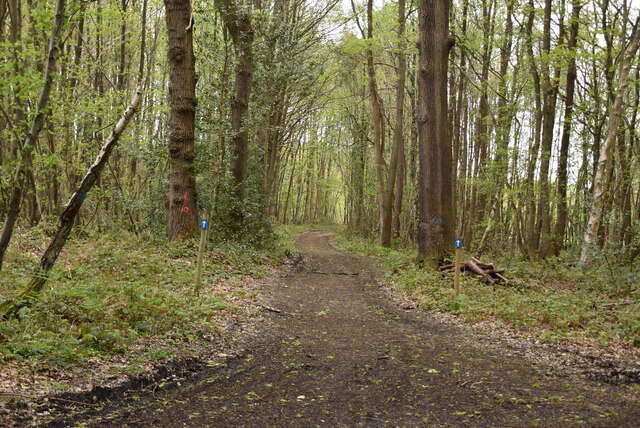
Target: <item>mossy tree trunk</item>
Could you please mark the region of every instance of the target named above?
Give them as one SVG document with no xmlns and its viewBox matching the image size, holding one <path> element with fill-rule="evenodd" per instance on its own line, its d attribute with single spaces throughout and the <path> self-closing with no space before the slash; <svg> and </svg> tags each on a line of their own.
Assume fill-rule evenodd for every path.
<svg viewBox="0 0 640 428">
<path fill-rule="evenodd" d="M 168 35 L 169 89 L 169 108 L 170 106 L 168 145 L 170 157 L 168 204 L 168 236 L 170 240 L 196 236 L 198 229 L 197 197 L 194 160 L 195 156 L 195 109 L 197 103 L 195 93 L 195 59 L 193 51 L 192 24 L 193 15 L 190 0 L 165 0 L 166 20 Z"/>
<path fill-rule="evenodd" d="M 449 0 L 421 0 L 419 4 L 419 37 L 418 50 L 419 54 L 418 119 L 419 151 L 419 208 L 418 247 L 420 254 L 432 264 L 444 257 L 445 252 L 453 247 L 454 220 L 452 162 L 452 152 L 448 132 L 447 72 L 449 51 L 454 42 L 449 33 Z"/>
<path fill-rule="evenodd" d="M 238 232 L 243 228 L 244 214 L 243 207 L 245 196 L 246 180 L 248 172 L 249 146 L 249 135 L 246 122 L 249 106 L 249 100 L 252 88 L 253 68 L 253 46 L 254 34 L 251 20 L 252 8 L 249 2 L 244 0 L 217 0 L 216 4 L 225 26 L 228 30 L 233 42 L 236 57 L 235 78 L 231 103 L 231 121 L 233 148 L 233 155 L 231 169 L 235 187 L 236 205 L 233 210 L 232 214 L 234 222 L 231 226 Z"/>
</svg>

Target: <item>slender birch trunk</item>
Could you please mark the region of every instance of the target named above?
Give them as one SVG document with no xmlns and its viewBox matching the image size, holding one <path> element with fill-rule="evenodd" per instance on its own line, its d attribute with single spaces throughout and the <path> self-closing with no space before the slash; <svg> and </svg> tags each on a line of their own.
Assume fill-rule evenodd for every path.
<svg viewBox="0 0 640 428">
<path fill-rule="evenodd" d="M 609 172 L 612 162 L 612 154 L 615 144 L 618 127 L 624 103 L 624 97 L 628 81 L 631 64 L 640 44 L 640 33 L 637 20 L 632 32 L 631 40 L 625 51 L 619 70 L 620 75 L 614 103 L 610 109 L 608 133 L 600 152 L 598 166 L 593 185 L 592 204 L 584 236 L 580 259 L 581 263 L 586 266 L 591 263 L 594 249 L 598 242 L 598 234 L 604 210 L 605 200 L 609 185 Z"/>
</svg>

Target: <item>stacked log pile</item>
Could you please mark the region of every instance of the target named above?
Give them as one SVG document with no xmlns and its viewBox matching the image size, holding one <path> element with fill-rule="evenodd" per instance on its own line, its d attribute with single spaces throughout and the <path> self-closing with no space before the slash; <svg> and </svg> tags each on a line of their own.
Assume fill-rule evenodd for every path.
<svg viewBox="0 0 640 428">
<path fill-rule="evenodd" d="M 507 282 L 507 279 L 502 275 L 505 271 L 505 269 L 499 269 L 492 263 L 485 263 L 473 257 L 471 257 L 468 261 L 461 263 L 461 272 L 463 272 L 467 275 L 478 278 L 487 284 L 493 285 L 501 281 Z M 439 267 L 440 271 L 446 271 L 448 270 L 453 271 L 455 268 L 454 263 L 443 265 Z"/>
</svg>

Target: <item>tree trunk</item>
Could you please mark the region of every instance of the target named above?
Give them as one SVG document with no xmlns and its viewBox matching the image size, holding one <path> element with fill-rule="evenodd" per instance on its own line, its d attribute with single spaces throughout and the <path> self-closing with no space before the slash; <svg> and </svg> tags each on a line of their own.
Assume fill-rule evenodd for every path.
<svg viewBox="0 0 640 428">
<path fill-rule="evenodd" d="M 552 0 L 545 0 L 545 10 L 542 59 L 543 67 L 543 91 L 544 97 L 541 151 L 540 181 L 541 185 L 539 201 L 538 217 L 540 232 L 539 241 L 539 257 L 543 259 L 547 257 L 550 248 L 551 232 L 551 215 L 549 170 L 552 152 L 557 100 L 559 85 L 559 67 L 555 68 L 554 76 L 551 76 L 550 66 L 551 38 L 551 28 Z M 563 21 L 564 9 L 564 0 L 562 0 L 561 9 L 562 13 L 560 17 L 558 43 L 562 42 L 564 29 Z"/>
<path fill-rule="evenodd" d="M 236 232 L 241 231 L 244 217 L 245 181 L 247 177 L 249 152 L 248 145 L 248 133 L 245 122 L 249 106 L 249 99 L 252 87 L 253 63 L 253 43 L 254 35 L 251 22 L 251 12 L 249 4 L 244 0 L 217 0 L 216 5 L 228 30 L 233 42 L 236 55 L 236 73 L 231 104 L 231 126 L 233 145 L 233 155 L 231 169 L 235 187 L 236 203 L 232 215 L 234 221 L 232 225 Z"/>
<path fill-rule="evenodd" d="M 405 52 L 406 48 L 405 37 L 405 0 L 399 0 L 398 5 L 398 38 L 399 42 L 398 49 L 398 59 L 396 99 L 395 126 L 393 136 L 393 142 L 389 167 L 387 177 L 386 189 L 383 196 L 381 230 L 381 245 L 387 247 L 391 247 L 393 209 L 394 201 L 394 192 L 396 184 L 400 152 L 400 147 L 404 145 L 403 136 L 404 101 L 406 70 L 406 57 Z M 399 209 L 396 215 L 399 216 Z M 401 207 L 401 199 L 399 204 Z"/>
<path fill-rule="evenodd" d="M 378 212 L 381 244 L 384 245 L 382 234 L 382 229 L 385 216 L 385 199 L 383 141 L 384 137 L 383 120 L 383 112 L 382 101 L 378 92 L 372 45 L 373 43 L 373 0 L 367 0 L 367 29 L 366 38 L 369 44 L 366 50 L 367 69 L 370 101 L 372 112 L 373 135 L 376 179 L 379 214 Z"/>
<path fill-rule="evenodd" d="M 146 49 L 147 23 L 147 12 L 148 0 L 143 0 L 142 14 L 141 19 L 142 23 L 141 36 L 140 34 L 141 39 L 139 64 L 138 73 L 138 84 L 142 83 L 144 72 L 145 63 Z"/>
<path fill-rule="evenodd" d="M 419 210 L 418 247 L 421 254 L 434 265 L 453 245 L 454 219 L 453 212 L 452 189 L 453 184 L 451 163 L 452 159 L 451 147 L 448 137 L 447 78 L 448 54 L 453 42 L 449 34 L 449 0 L 421 0 L 419 4 L 419 41 L 418 45 L 419 59 L 418 125 L 420 166 L 419 171 Z"/>
<path fill-rule="evenodd" d="M 351 224 L 357 231 L 363 227 L 364 199 L 365 156 L 366 138 L 366 126 L 360 119 L 359 108 L 354 117 L 353 145 L 350 152 L 351 162 L 351 181 L 350 185 L 352 195 L 350 199 L 351 207 Z M 363 95 L 359 100 L 364 101 L 364 93 Z"/>
<path fill-rule="evenodd" d="M 1 270 L 5 253 L 12 236 L 15 224 L 18 218 L 25 181 L 28 174 L 27 168 L 30 163 L 31 154 L 47 114 L 47 108 L 53 84 L 53 77 L 59 54 L 59 39 L 64 20 L 65 0 L 58 0 L 56 4 L 55 17 L 55 24 L 49 41 L 48 60 L 44 76 L 44 82 L 39 95 L 36 113 L 31 127 L 25 138 L 21 148 L 22 155 L 19 159 L 10 200 L 8 213 L 0 237 L 0 270 Z"/>
<path fill-rule="evenodd" d="M 120 27 L 120 35 L 119 58 L 119 65 L 117 77 L 117 89 L 120 91 L 124 91 L 126 83 L 125 79 L 126 61 L 127 28 L 127 10 L 128 0 L 121 0 L 122 20 Z"/>
<path fill-rule="evenodd" d="M 542 120 L 541 86 L 540 75 L 535 60 L 533 48 L 533 37 L 532 32 L 535 16 L 535 6 L 533 0 L 529 0 L 529 14 L 527 20 L 525 38 L 525 42 L 530 63 L 530 70 L 534 86 L 535 111 L 534 120 L 534 136 L 533 143 L 530 149 L 527 168 L 526 191 L 526 199 L 528 206 L 527 239 L 528 256 L 536 259 L 539 240 L 539 234 L 536 227 L 536 215 L 535 192 L 534 179 L 535 181 L 535 169 L 539 152 Z"/>
<path fill-rule="evenodd" d="M 570 58 L 567 71 L 566 82 L 566 90 L 565 111 L 560 151 L 558 162 L 557 177 L 558 183 L 557 187 L 558 195 L 557 218 L 550 250 L 551 255 L 558 256 L 561 249 L 564 243 L 567 219 L 567 177 L 570 137 L 571 131 L 574 100 L 575 85 L 577 76 L 576 61 L 573 52 L 575 48 L 577 40 L 579 28 L 579 18 L 581 6 L 582 6 L 578 0 L 574 0 L 573 5 L 570 27 L 570 34 L 567 49 L 570 53 Z"/>
<path fill-rule="evenodd" d="M 194 165 L 195 153 L 194 135 L 195 131 L 195 108 L 197 103 L 195 95 L 195 60 L 193 52 L 192 25 L 192 13 L 190 0 L 165 0 L 166 18 L 168 33 L 169 89 L 169 103 L 170 107 L 168 145 L 170 158 L 168 209 L 168 240 L 191 237 L 195 237 L 198 232 L 197 196 Z"/>
<path fill-rule="evenodd" d="M 457 94 L 455 99 L 457 104 L 455 110 L 452 139 L 454 150 L 453 166 L 457 172 L 458 180 L 454 190 L 455 192 L 454 198 L 461 203 L 456 216 L 456 236 L 463 236 L 466 212 L 464 211 L 466 204 L 465 196 L 466 192 L 467 156 L 466 138 L 465 125 L 463 125 L 463 120 L 468 114 L 466 89 L 467 75 L 467 54 L 466 49 L 461 49 L 459 62 L 460 76 L 458 80 Z M 467 33 L 469 0 L 463 0 L 462 5 L 462 20 L 460 32 L 460 37 L 466 37 Z"/>
<path fill-rule="evenodd" d="M 623 107 L 625 93 L 632 61 L 638 49 L 640 42 L 640 33 L 637 20 L 632 32 L 631 40 L 624 53 L 624 58 L 620 64 L 620 75 L 614 103 L 610 109 L 608 133 L 600 152 L 597 171 L 593 186 L 593 200 L 583 240 L 580 260 L 583 265 L 588 266 L 592 259 L 592 253 L 598 242 L 598 234 L 603 214 L 603 209 L 609 184 L 608 179 L 612 161 L 611 156 L 615 144 L 618 126 Z"/>
<path fill-rule="evenodd" d="M 393 223 L 393 233 L 396 238 L 400 237 L 400 234 L 402 230 L 402 225 L 401 218 L 403 202 L 406 171 L 405 146 L 403 137 L 398 148 L 398 161 L 396 183 L 396 188 L 394 198 Z"/>
<path fill-rule="evenodd" d="M 489 88 L 489 76 L 493 47 L 494 19 L 497 8 L 493 0 L 484 0 L 482 7 L 483 25 L 482 23 L 483 40 L 482 67 L 480 75 L 480 90 L 477 114 L 475 118 L 473 157 L 474 165 L 471 204 L 468 213 L 470 239 L 467 240 L 467 245 L 471 245 L 471 240 L 473 236 L 473 229 L 477 221 L 483 219 L 487 203 L 487 186 L 482 184 L 486 178 L 489 148 L 491 135 L 490 126 L 492 116 L 490 109 L 488 92 Z"/>
<path fill-rule="evenodd" d="M 284 206 L 282 210 L 283 216 L 282 220 L 283 224 L 287 224 L 288 220 L 287 218 L 292 187 L 295 176 L 297 162 L 298 149 L 300 145 L 300 141 L 294 141 L 292 151 L 292 165 L 290 174 Z"/>
</svg>

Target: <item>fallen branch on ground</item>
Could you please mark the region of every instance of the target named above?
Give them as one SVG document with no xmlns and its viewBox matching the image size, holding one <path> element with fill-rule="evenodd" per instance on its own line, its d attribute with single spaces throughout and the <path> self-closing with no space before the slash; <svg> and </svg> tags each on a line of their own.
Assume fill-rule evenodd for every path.
<svg viewBox="0 0 640 428">
<path fill-rule="evenodd" d="M 469 276 L 475 277 L 480 279 L 487 284 L 495 284 L 499 282 L 508 282 L 508 279 L 501 274 L 505 273 L 505 269 L 497 269 L 494 263 L 486 263 L 472 257 L 466 262 L 461 263 L 460 270 Z M 439 271 L 453 271 L 456 266 L 452 263 L 450 264 L 446 264 L 439 267 Z"/>
</svg>

